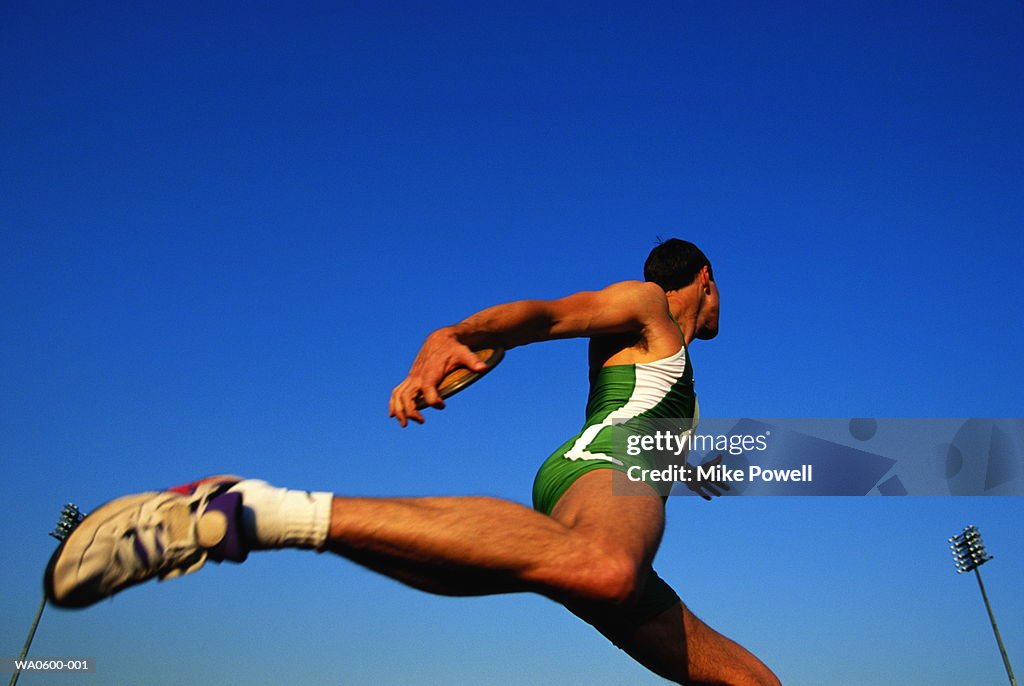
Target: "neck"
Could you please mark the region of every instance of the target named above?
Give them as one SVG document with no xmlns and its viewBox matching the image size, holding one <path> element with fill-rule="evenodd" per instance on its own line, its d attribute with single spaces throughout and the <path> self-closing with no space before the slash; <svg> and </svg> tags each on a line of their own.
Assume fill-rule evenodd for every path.
<svg viewBox="0 0 1024 686">
<path fill-rule="evenodd" d="M 671 315 L 679 327 L 687 347 L 696 336 L 698 305 L 694 289 L 689 286 L 679 290 L 666 292 L 666 296 Z"/>
</svg>

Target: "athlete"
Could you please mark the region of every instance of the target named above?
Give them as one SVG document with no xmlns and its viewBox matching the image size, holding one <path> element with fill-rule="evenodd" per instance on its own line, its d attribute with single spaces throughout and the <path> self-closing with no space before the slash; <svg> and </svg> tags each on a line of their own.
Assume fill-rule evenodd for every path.
<svg viewBox="0 0 1024 686">
<path fill-rule="evenodd" d="M 242 562 L 250 551 L 291 547 L 330 551 L 423 591 L 458 596 L 534 591 L 561 603 L 654 673 L 683 684 L 779 685 L 777 677 L 750 652 L 700 621 L 650 566 L 664 530 L 665 494 L 626 475 L 631 464 L 609 449 L 607 426 L 637 417 L 693 418 L 697 407 L 687 346 L 693 339 L 713 339 L 719 330 L 719 296 L 709 260 L 694 244 L 674 238 L 655 247 L 645 264 L 645 281 L 628 281 L 554 300 L 525 300 L 488 308 L 427 336 L 406 377 L 391 393 L 389 411 L 401 426 L 425 420 L 415 405 L 420 395 L 431 407 L 444 407 L 436 387 L 449 372 L 464 367 L 478 371 L 485 367 L 470 350 L 498 346 L 506 349 L 558 338 L 589 337 L 591 384 L 585 426 L 543 463 L 534 483 L 534 510 L 510 501 L 484 497 L 359 498 L 277 488 L 262 481 L 213 476 L 172 490 L 121 497 L 100 507 L 80 523 L 51 559 L 43 579 L 48 599 L 60 607 L 84 607 L 154 577 L 165 578 L 195 572 L 208 560 Z"/>
</svg>

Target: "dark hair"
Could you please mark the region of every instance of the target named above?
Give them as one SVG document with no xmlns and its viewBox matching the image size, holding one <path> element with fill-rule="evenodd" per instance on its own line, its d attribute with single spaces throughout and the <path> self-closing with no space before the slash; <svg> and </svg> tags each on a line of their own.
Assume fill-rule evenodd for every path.
<svg viewBox="0 0 1024 686">
<path fill-rule="evenodd" d="M 644 265 L 644 279 L 656 283 L 666 291 L 676 290 L 689 285 L 694 281 L 702 268 L 707 265 L 712 280 L 714 280 L 710 262 L 703 252 L 692 243 L 677 238 L 673 238 L 660 243 L 651 251 Z"/>
</svg>

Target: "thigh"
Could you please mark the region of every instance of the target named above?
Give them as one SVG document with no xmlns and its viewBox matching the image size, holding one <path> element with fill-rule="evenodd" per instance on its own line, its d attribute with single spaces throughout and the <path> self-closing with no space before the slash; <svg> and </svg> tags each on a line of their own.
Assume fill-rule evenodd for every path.
<svg viewBox="0 0 1024 686">
<path fill-rule="evenodd" d="M 628 555 L 642 575 L 646 574 L 661 539 L 665 521 L 663 500 L 648 484 L 629 480 L 625 474 L 614 468 L 591 470 L 575 480 L 553 507 L 550 516 L 576 532 L 585 535 L 596 544 Z"/>
</svg>

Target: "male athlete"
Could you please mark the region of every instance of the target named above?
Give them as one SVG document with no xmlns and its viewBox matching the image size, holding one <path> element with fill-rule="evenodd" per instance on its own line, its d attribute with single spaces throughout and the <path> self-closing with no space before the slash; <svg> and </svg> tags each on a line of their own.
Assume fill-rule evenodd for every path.
<svg viewBox="0 0 1024 686">
<path fill-rule="evenodd" d="M 485 367 L 470 349 L 519 346 L 558 338 L 589 337 L 591 385 L 585 427 L 544 462 L 534 482 L 534 510 L 509 501 L 485 497 L 357 498 L 275 488 L 262 481 L 215 476 L 175 489 L 123 497 L 96 508 L 55 552 L 44 575 L 47 597 L 57 606 L 84 607 L 148 579 L 192 573 L 208 560 L 244 561 L 249 551 L 293 547 L 330 551 L 424 591 L 459 596 L 531 591 L 552 598 L 588 622 L 643 665 L 663 677 L 685 684 L 778 685 L 777 677 L 751 653 L 698 620 L 650 567 L 664 529 L 664 497 L 650 485 L 627 478 L 628 464 L 608 453 L 601 444 L 604 426 L 635 417 L 694 417 L 696 401 L 686 346 L 695 338 L 712 339 L 718 332 L 719 296 L 709 260 L 691 243 L 673 238 L 655 247 L 645 265 L 645 282 L 629 281 L 551 301 L 527 300 L 491 307 L 427 336 L 406 377 L 392 392 L 388 409 L 401 426 L 424 420 L 415 403 L 419 396 L 435 408 L 444 406 L 436 389 L 446 374 L 463 366 L 478 372 Z"/>
</svg>

